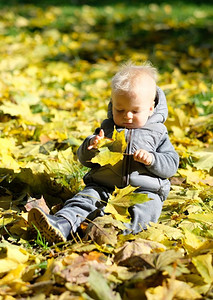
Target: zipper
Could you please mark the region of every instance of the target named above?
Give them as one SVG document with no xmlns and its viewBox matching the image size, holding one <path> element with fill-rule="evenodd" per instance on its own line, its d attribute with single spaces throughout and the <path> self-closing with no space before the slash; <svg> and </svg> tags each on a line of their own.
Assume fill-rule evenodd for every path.
<svg viewBox="0 0 213 300">
<path fill-rule="evenodd" d="M 127 135 L 127 146 L 126 151 L 125 153 L 127 154 L 125 158 L 124 165 L 124 170 L 123 175 L 124 173 L 123 180 L 123 185 L 125 186 L 129 185 L 130 165 L 131 167 L 131 156 L 132 140 L 132 136 L 133 132 L 132 129 L 129 129 Z"/>
</svg>

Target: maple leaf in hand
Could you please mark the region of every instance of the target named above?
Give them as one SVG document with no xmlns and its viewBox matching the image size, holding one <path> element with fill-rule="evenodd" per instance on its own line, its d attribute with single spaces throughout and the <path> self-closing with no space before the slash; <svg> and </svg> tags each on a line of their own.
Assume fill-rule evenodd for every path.
<svg viewBox="0 0 213 300">
<path fill-rule="evenodd" d="M 99 151 L 94 158 L 92 158 L 91 162 L 100 164 L 102 166 L 109 164 L 113 166 L 121 160 L 123 159 L 123 154 L 127 146 L 127 144 L 125 138 L 125 130 L 119 132 L 115 129 L 114 129 L 112 137 L 112 139 L 106 138 L 101 139 L 98 144 L 97 147 Z"/>
</svg>

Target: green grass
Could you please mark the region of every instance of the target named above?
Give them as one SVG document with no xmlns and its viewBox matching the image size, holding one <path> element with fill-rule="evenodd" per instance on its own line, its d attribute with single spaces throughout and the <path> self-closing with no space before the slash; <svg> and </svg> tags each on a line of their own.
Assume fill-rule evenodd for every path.
<svg viewBox="0 0 213 300">
<path fill-rule="evenodd" d="M 48 250 L 49 249 L 48 242 L 44 239 L 46 238 L 42 236 L 38 228 L 33 224 L 34 227 L 37 233 L 36 239 L 34 241 L 36 245 L 40 247 L 44 250 Z"/>
<path fill-rule="evenodd" d="M 213 92 L 209 92 L 209 93 L 202 94 L 204 93 L 199 94 L 194 97 L 193 96 L 192 102 L 198 107 L 200 111 L 200 115 L 204 115 L 213 114 L 213 106 L 212 102 L 213 96 Z"/>
<path fill-rule="evenodd" d="M 53 5 L 62 6 L 67 5 L 80 6 L 84 5 L 97 6 L 114 5 L 119 4 L 124 4 L 130 6 L 131 4 L 131 6 L 135 5 L 136 6 L 141 4 L 142 3 L 148 5 L 146 4 L 155 3 L 160 4 L 165 3 L 176 4 L 176 5 L 184 3 L 185 4 L 186 2 L 182 0 L 175 1 L 173 0 L 169 0 L 165 1 L 159 0 L 151 1 L 153 0 L 142 0 L 144 1 L 136 0 L 132 0 L 131 3 L 127 0 L 104 0 L 100 1 L 94 0 L 42 0 L 10 0 L 6 1 L 1 0 L 0 5 L 4 6 L 7 5 L 13 5 L 32 4 L 40 6 L 46 6 Z M 206 3 L 210 5 L 208 0 L 188 0 L 186 4 L 193 4 L 197 5 L 197 4 L 201 5 Z"/>
</svg>

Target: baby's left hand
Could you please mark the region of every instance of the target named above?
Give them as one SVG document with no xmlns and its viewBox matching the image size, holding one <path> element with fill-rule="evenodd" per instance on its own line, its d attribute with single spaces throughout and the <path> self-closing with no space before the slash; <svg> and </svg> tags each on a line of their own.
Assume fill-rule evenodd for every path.
<svg viewBox="0 0 213 300">
<path fill-rule="evenodd" d="M 151 165 L 152 161 L 152 154 L 147 151 L 143 149 L 138 149 L 140 150 L 136 150 L 133 155 L 134 160 L 142 163 L 146 165 Z"/>
</svg>

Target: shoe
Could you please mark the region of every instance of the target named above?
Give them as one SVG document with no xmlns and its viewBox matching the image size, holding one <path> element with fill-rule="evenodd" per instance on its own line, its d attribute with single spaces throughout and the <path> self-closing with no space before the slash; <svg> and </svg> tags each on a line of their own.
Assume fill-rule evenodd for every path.
<svg viewBox="0 0 213 300">
<path fill-rule="evenodd" d="M 38 229 L 41 234 L 49 244 L 58 243 L 67 241 L 67 239 L 63 233 L 63 229 L 59 227 L 58 223 L 62 218 L 67 224 L 67 220 L 63 218 L 57 217 L 53 215 L 47 215 L 41 208 L 35 207 L 29 211 L 28 216 L 28 222 L 31 227 L 36 227 L 34 228 Z"/>
</svg>

